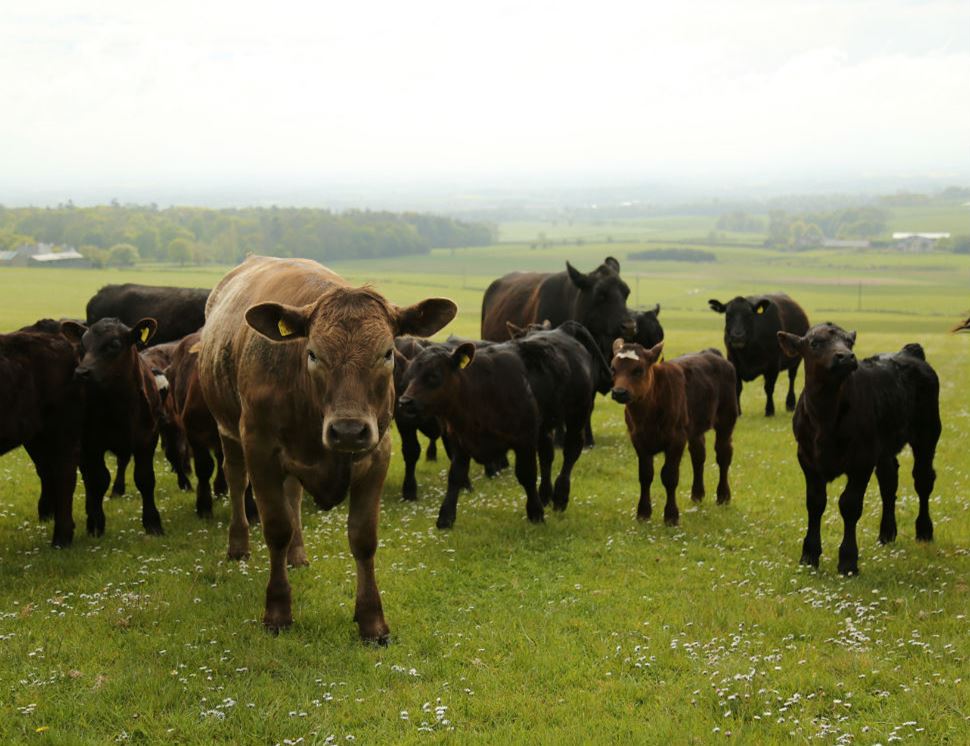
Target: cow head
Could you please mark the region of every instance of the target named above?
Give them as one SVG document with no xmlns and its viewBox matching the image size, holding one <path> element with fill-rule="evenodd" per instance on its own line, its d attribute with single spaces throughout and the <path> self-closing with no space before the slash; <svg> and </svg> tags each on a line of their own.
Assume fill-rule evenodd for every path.
<svg viewBox="0 0 970 746">
<path fill-rule="evenodd" d="M 450 397 L 462 372 L 474 361 L 476 350 L 474 343 L 464 342 L 454 347 L 447 345 L 434 345 L 422 351 L 409 365 L 405 378 L 406 389 L 399 402 L 401 409 L 410 416 L 440 415 L 449 409 Z"/>
<path fill-rule="evenodd" d="M 660 342 L 648 349 L 637 343 L 626 343 L 621 337 L 613 342 L 611 368 L 613 379 L 612 398 L 619 403 L 626 404 L 635 402 L 645 397 L 649 392 L 653 379 L 652 367 L 661 359 L 664 342 Z"/>
<path fill-rule="evenodd" d="M 776 332 L 780 347 L 789 357 L 802 357 L 805 366 L 806 386 L 813 386 L 830 384 L 839 385 L 859 366 L 853 348 L 856 338 L 856 332 L 847 332 L 838 326 L 829 322 L 812 327 L 803 337 L 783 331 Z"/>
<path fill-rule="evenodd" d="M 587 328 L 599 345 L 605 356 L 609 357 L 610 345 L 615 337 L 621 336 L 625 339 L 631 339 L 636 331 L 635 324 L 625 304 L 631 290 L 620 277 L 620 264 L 614 257 L 607 257 L 597 269 L 587 274 L 575 269 L 568 261 L 566 264 L 569 280 L 578 291 L 578 296 L 575 301 L 573 318 Z"/>
<path fill-rule="evenodd" d="M 245 317 L 248 325 L 274 343 L 291 344 L 299 350 L 310 382 L 310 397 L 322 420 L 322 440 L 326 449 L 352 454 L 366 453 L 378 445 L 386 432 L 393 411 L 394 336 L 408 334 L 427 336 L 435 333 L 453 319 L 458 307 L 449 299 L 431 298 L 405 308 L 396 307 L 371 288 L 332 287 L 312 303 L 300 307 L 271 302 L 256 304 L 247 310 Z"/>
<path fill-rule="evenodd" d="M 61 333 L 73 342 L 81 346 L 82 358 L 74 373 L 75 379 L 100 384 L 120 377 L 132 375 L 133 366 L 137 368 L 138 361 L 137 357 L 138 351 L 145 348 L 157 329 L 157 324 L 154 318 L 146 318 L 129 327 L 116 318 L 106 318 L 96 322 L 89 327 L 74 321 L 64 321 L 61 325 Z"/>
<path fill-rule="evenodd" d="M 709 300 L 709 305 L 715 312 L 725 314 L 725 343 L 727 347 L 737 350 L 741 350 L 755 341 L 755 325 L 759 317 L 763 316 L 771 305 L 771 301 L 765 298 L 759 299 L 753 303 L 746 298 L 738 296 L 725 305 L 716 299 Z"/>
<path fill-rule="evenodd" d="M 633 317 L 636 324 L 636 331 L 634 341 L 647 349 L 652 347 L 664 339 L 664 331 L 659 321 L 660 305 L 656 304 L 653 309 L 634 313 Z"/>
</svg>

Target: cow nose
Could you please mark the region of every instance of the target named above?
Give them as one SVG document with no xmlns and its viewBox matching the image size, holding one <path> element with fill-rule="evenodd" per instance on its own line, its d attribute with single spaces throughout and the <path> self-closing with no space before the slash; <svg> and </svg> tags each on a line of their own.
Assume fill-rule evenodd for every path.
<svg viewBox="0 0 970 746">
<path fill-rule="evenodd" d="M 79 366 L 75 370 L 74 375 L 74 379 L 80 381 L 88 381 L 91 377 L 91 369 L 86 367 Z"/>
<path fill-rule="evenodd" d="M 623 404 L 629 403 L 630 399 L 630 394 L 627 389 L 619 388 L 613 388 L 611 392 L 612 398 L 617 402 Z"/>
<path fill-rule="evenodd" d="M 343 418 L 332 421 L 329 425 L 327 431 L 327 439 L 331 447 L 337 450 L 354 452 L 366 449 L 371 443 L 371 436 L 370 425 L 364 420 L 353 418 Z"/>
<path fill-rule="evenodd" d="M 836 363 L 843 366 L 855 367 L 857 364 L 855 353 L 851 352 L 837 352 L 834 356 Z"/>
<path fill-rule="evenodd" d="M 411 397 L 406 396 L 402 396 L 398 403 L 401 411 L 406 415 L 413 416 L 418 414 L 418 402 Z"/>
</svg>

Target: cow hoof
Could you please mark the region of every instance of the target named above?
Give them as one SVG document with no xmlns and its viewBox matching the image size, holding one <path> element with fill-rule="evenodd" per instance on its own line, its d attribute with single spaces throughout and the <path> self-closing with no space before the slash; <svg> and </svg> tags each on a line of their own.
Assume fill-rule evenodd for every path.
<svg viewBox="0 0 970 746">
<path fill-rule="evenodd" d="M 916 537 L 917 541 L 924 541 L 928 542 L 933 540 L 933 527 L 932 522 L 928 519 L 924 522 L 917 518 L 916 527 Z"/>
<path fill-rule="evenodd" d="M 196 509 L 197 517 L 201 519 L 213 519 L 213 510 L 211 505 L 207 507 L 197 507 Z"/>
<path fill-rule="evenodd" d="M 143 526 L 146 534 L 150 535 L 159 536 L 164 535 L 164 531 L 160 519 L 147 520 L 143 520 Z"/>
<path fill-rule="evenodd" d="M 729 503 L 731 499 L 730 493 L 721 495 L 720 493 L 717 497 L 716 504 L 720 505 L 724 505 Z"/>
<path fill-rule="evenodd" d="M 89 517 L 87 520 L 87 533 L 94 537 L 100 537 L 104 535 L 105 531 L 105 519 L 102 515 L 100 518 L 93 518 Z"/>
<path fill-rule="evenodd" d="M 691 499 L 694 503 L 698 503 L 702 502 L 705 496 L 704 491 L 699 493 L 691 493 Z"/>
<path fill-rule="evenodd" d="M 553 510 L 557 512 L 563 512 L 567 509 L 568 505 L 568 499 L 561 501 L 553 501 Z"/>
<path fill-rule="evenodd" d="M 415 502 L 417 499 L 417 488 L 411 489 L 402 489 L 402 500 L 406 502 Z"/>
<path fill-rule="evenodd" d="M 188 479 L 184 479 L 180 477 L 178 482 L 178 486 L 181 491 L 187 492 L 192 490 L 192 486 L 190 481 Z"/>
<path fill-rule="evenodd" d="M 679 525 L 679 514 L 665 514 L 664 519 L 665 525 L 671 527 L 675 527 Z"/>
<path fill-rule="evenodd" d="M 842 576 L 857 576 L 859 573 L 857 563 L 844 562 L 839 562 L 838 571 Z"/>
<path fill-rule="evenodd" d="M 288 615 L 271 615 L 267 612 L 263 619 L 264 628 L 271 634 L 276 635 L 292 626 L 292 617 Z"/>
<path fill-rule="evenodd" d="M 390 641 L 390 633 L 389 628 L 382 618 L 380 620 L 368 625 L 359 625 L 359 632 L 362 642 L 368 645 L 378 647 L 386 647 Z"/>
<path fill-rule="evenodd" d="M 250 553 L 248 549 L 236 549 L 230 548 L 227 552 L 227 557 L 229 560 L 238 561 L 248 560 L 250 557 Z"/>
<path fill-rule="evenodd" d="M 73 531 L 69 532 L 65 532 L 61 533 L 55 532 L 52 538 L 51 546 L 55 548 L 66 548 L 72 545 L 73 539 Z"/>
<path fill-rule="evenodd" d="M 652 511 L 648 511 L 644 512 L 637 512 L 636 519 L 641 522 L 647 522 L 651 521 Z"/>
<path fill-rule="evenodd" d="M 808 553 L 803 553 L 800 560 L 800 564 L 818 569 L 820 562 L 820 555 L 812 555 Z"/>
<path fill-rule="evenodd" d="M 287 558 L 287 564 L 291 567 L 302 567 L 307 566 L 310 564 L 303 546 L 292 548 L 288 551 Z"/>
<path fill-rule="evenodd" d="M 126 491 L 124 487 L 119 488 L 113 487 L 111 491 L 111 497 L 115 498 L 124 496 Z"/>
<path fill-rule="evenodd" d="M 449 529 L 453 527 L 455 520 L 455 516 L 451 515 L 439 514 L 436 524 L 438 529 Z"/>
<path fill-rule="evenodd" d="M 894 542 L 897 536 L 897 531 L 895 526 L 890 529 L 885 529 L 880 531 L 879 538 L 880 543 L 884 545 Z"/>
</svg>

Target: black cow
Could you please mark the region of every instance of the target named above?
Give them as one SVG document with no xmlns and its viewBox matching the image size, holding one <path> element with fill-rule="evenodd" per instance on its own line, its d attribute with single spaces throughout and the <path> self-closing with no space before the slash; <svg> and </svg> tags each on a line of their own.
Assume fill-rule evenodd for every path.
<svg viewBox="0 0 970 746">
<path fill-rule="evenodd" d="M 735 367 L 737 374 L 736 381 L 739 411 L 743 381 L 751 381 L 763 375 L 766 398 L 765 416 L 773 416 L 775 412 L 773 396 L 776 381 L 780 371 L 788 370 L 789 387 L 786 399 L 786 409 L 793 412 L 796 402 L 794 384 L 800 360 L 786 356 L 778 344 L 777 332 L 782 331 L 799 335 L 805 334 L 809 326 L 807 316 L 801 307 L 785 293 L 738 297 L 725 304 L 715 299 L 709 300 L 710 309 L 726 315 L 724 338 L 728 359 Z"/>
<path fill-rule="evenodd" d="M 648 350 L 664 340 L 664 330 L 659 321 L 660 307 L 659 303 L 649 310 L 633 312 L 632 316 L 636 324 L 636 331 L 632 340 L 626 340 L 640 345 Z"/>
<path fill-rule="evenodd" d="M 142 497 L 142 524 L 148 534 L 163 534 L 162 524 L 154 499 L 155 480 L 153 458 L 158 439 L 161 401 L 154 373 L 138 353 L 150 340 L 156 329 L 155 319 L 147 318 L 129 327 L 117 319 L 102 319 L 88 328 L 73 322 L 64 322 L 61 326 L 63 334 L 82 345 L 83 357 L 73 376 L 85 384 L 85 409 L 81 443 L 80 471 L 85 488 L 88 534 L 101 536 L 106 528 L 102 501 L 112 481 L 104 462 L 105 453 L 111 451 L 123 463 L 133 456 L 135 484 Z"/>
<path fill-rule="evenodd" d="M 79 359 L 77 348 L 61 335 L 59 321 L 43 320 L 13 333 L 0 335 L 0 455 L 23 445 L 34 464 L 42 484 L 38 510 L 40 520 L 54 519 L 52 546 L 61 547 L 71 545 L 74 529 L 72 502 L 76 480 L 83 409 L 83 388 L 72 378 Z"/>
<path fill-rule="evenodd" d="M 487 464 L 500 460 L 509 449 L 515 452 L 515 476 L 526 491 L 528 519 L 533 522 L 543 521 L 544 505 L 551 500 L 556 510 L 565 510 L 569 496 L 571 471 L 582 450 L 583 431 L 589 416 L 594 390 L 594 372 L 590 355 L 582 344 L 565 332 L 554 330 L 499 344 L 478 346 L 468 341 L 456 346 L 433 344 L 419 354 L 409 366 L 405 380 L 407 386 L 399 405 L 409 413 L 439 417 L 444 421 L 453 452 L 446 495 L 439 512 L 438 528 L 449 528 L 454 524 L 459 490 L 467 485 L 470 457 Z M 558 424 L 565 429 L 562 467 L 553 487 L 551 483 L 551 466 L 554 454 L 552 431 Z M 536 489 L 536 456 L 540 466 L 540 486 Z"/>
<path fill-rule="evenodd" d="M 105 285 L 88 302 L 86 312 L 88 326 L 103 318 L 116 318 L 128 326 L 133 326 L 142 318 L 155 318 L 159 329 L 149 342 L 154 345 L 178 340 L 202 327 L 205 320 L 205 306 L 210 291 L 206 289 L 154 286 L 127 283 L 120 285 Z"/>
<path fill-rule="evenodd" d="M 631 338 L 636 328 L 625 303 L 631 290 L 619 276 L 620 264 L 614 257 L 607 257 L 597 269 L 587 274 L 581 272 L 566 261 L 566 271 L 555 273 L 535 273 L 513 272 L 493 281 L 483 297 L 481 331 L 483 340 L 502 341 L 509 339 L 508 321 L 520 327 L 549 320 L 553 328 L 568 320 L 578 321 L 590 331 L 599 346 L 604 358 L 610 359 L 613 338 L 620 336 Z"/>
<path fill-rule="evenodd" d="M 913 475 L 920 508 L 916 521 L 916 539 L 930 541 L 934 533 L 928 505 L 935 481 L 933 460 L 941 429 L 939 410 L 939 381 L 919 344 L 908 344 L 899 353 L 879 355 L 858 362 L 852 350 L 857 336 L 829 323 L 815 326 L 803 336 L 779 331 L 778 340 L 786 354 L 805 359 L 805 386 L 793 417 L 793 428 L 798 445 L 798 458 L 806 480 L 808 524 L 800 562 L 817 567 L 821 553 L 820 524 L 826 504 L 826 484 L 841 475 L 847 475 L 847 483 L 838 503 L 844 524 L 844 537 L 840 547 L 838 569 L 841 574 L 858 573 L 856 526 L 862 512 L 864 494 L 874 469 L 883 501 L 879 538 L 883 544 L 896 540 L 895 500 L 898 483 L 897 455 L 906 444 L 910 444 L 914 458 Z"/>
<path fill-rule="evenodd" d="M 402 500 L 413 501 L 417 499 L 417 483 L 415 473 L 416 466 L 421 454 L 421 445 L 418 439 L 418 432 L 424 434 L 429 440 L 426 451 L 426 461 L 437 461 L 437 441 L 443 435 L 441 426 L 437 418 L 432 416 L 415 416 L 403 411 L 399 404 L 400 395 L 404 392 L 404 379 L 411 360 L 432 343 L 426 339 L 411 337 L 397 337 L 395 341 L 395 357 L 394 380 L 396 396 L 395 409 L 395 421 L 402 443 L 402 453 L 405 465 L 405 474 L 402 487 Z M 449 446 L 445 443 L 446 451 Z"/>
</svg>

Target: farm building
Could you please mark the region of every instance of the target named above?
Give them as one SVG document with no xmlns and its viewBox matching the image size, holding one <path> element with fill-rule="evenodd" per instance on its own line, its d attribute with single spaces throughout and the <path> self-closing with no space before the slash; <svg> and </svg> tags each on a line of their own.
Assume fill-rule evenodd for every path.
<svg viewBox="0 0 970 746">
<path fill-rule="evenodd" d="M 27 266 L 32 267 L 91 268 L 91 262 L 82 255 L 73 249 L 67 249 L 69 250 L 53 253 L 36 254 L 28 258 Z"/>
<path fill-rule="evenodd" d="M 892 235 L 896 248 L 909 253 L 920 253 L 935 250 L 938 240 L 950 237 L 950 233 L 942 232 L 929 232 L 917 233 L 897 232 Z"/>
</svg>

